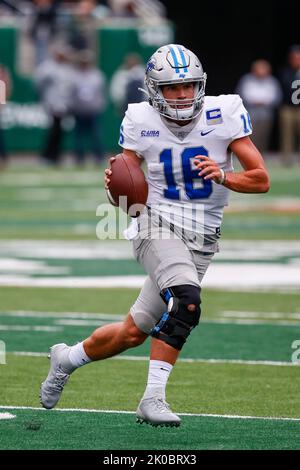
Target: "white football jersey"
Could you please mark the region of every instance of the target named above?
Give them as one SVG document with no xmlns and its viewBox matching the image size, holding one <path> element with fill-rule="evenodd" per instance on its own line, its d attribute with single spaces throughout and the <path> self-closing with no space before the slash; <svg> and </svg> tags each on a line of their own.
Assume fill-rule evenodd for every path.
<svg viewBox="0 0 300 470">
<path fill-rule="evenodd" d="M 147 206 L 156 211 L 166 220 L 185 229 L 210 235 L 214 235 L 219 232 L 222 219 L 224 206 L 228 204 L 229 190 L 225 187 L 198 176 L 199 171 L 194 165 L 193 160 L 196 155 L 206 155 L 215 160 L 224 171 L 229 172 L 233 171 L 232 162 L 232 155 L 228 151 L 229 144 L 234 140 L 251 134 L 251 121 L 239 95 L 232 95 L 209 96 L 205 97 L 203 109 L 199 118 L 184 126 L 179 126 L 174 122 L 164 119 L 152 106 L 145 102 L 129 105 L 121 126 L 119 145 L 124 148 L 134 151 L 145 160 L 147 167 L 147 179 L 149 187 Z"/>
</svg>

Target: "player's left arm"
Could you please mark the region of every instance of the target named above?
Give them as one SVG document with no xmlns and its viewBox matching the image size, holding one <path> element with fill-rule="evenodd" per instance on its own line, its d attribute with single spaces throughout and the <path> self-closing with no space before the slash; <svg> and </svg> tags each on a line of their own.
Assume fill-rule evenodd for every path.
<svg viewBox="0 0 300 470">
<path fill-rule="evenodd" d="M 264 193 L 269 191 L 270 187 L 270 181 L 268 171 L 265 165 L 262 155 L 249 137 L 243 137 L 235 140 L 230 144 L 229 148 L 236 156 L 240 162 L 244 170 L 244 171 L 236 173 L 231 173 L 229 172 L 225 174 L 225 179 L 224 186 L 234 191 L 245 193 Z"/>
<path fill-rule="evenodd" d="M 219 184 L 223 184 L 227 188 L 237 192 L 246 193 L 264 193 L 268 191 L 270 187 L 269 175 L 261 154 L 248 136 L 233 140 L 228 148 L 236 155 L 244 170 L 236 173 L 228 172 L 225 173 L 213 159 L 205 156 L 200 156 L 195 157 L 195 166 L 200 169 L 199 176 L 201 176 L 206 180 L 212 180 Z"/>
</svg>

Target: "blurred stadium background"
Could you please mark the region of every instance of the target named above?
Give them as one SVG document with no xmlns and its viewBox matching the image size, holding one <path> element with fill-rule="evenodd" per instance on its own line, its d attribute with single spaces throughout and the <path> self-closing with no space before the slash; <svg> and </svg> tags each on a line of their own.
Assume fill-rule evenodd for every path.
<svg viewBox="0 0 300 470">
<path fill-rule="evenodd" d="M 149 342 L 114 359 L 92 364 L 73 375 L 58 407 L 64 411 L 39 412 L 39 386 L 48 369 L 46 355 L 50 345 L 62 341 L 73 343 L 87 336 L 98 325 L 117 320 L 128 311 L 146 275 L 133 258 L 130 245 L 124 240 L 98 240 L 96 231 L 100 218 L 96 208 L 106 200 L 103 184 L 103 171 L 110 155 L 118 151 L 117 141 L 121 118 L 110 95 L 103 120 L 103 140 L 106 158 L 96 165 L 90 157 L 84 167 L 75 166 L 72 153 L 73 121 L 66 119 L 62 161 L 60 166 L 43 164 L 39 157 L 49 122 L 33 85 L 34 49 L 29 37 L 27 25 L 31 2 L 0 2 L 0 62 L 10 70 L 13 91 L 0 112 L 8 157 L 0 176 L 0 346 L 0 449 L 299 449 L 300 415 L 298 351 L 300 344 L 300 149 L 291 167 L 283 165 L 278 145 L 278 120 L 275 121 L 270 147 L 264 156 L 271 175 L 271 191 L 265 195 L 232 194 L 230 206 L 225 210 L 220 253 L 216 255 L 203 283 L 203 305 L 202 324 L 193 333 L 171 377 L 168 397 L 174 409 L 183 415 L 183 427 L 173 430 L 134 426 L 134 413 L 146 379 Z M 216 12 L 206 4 L 202 6 L 201 17 L 193 14 L 194 3 L 185 2 L 185 16 L 179 2 L 163 1 L 161 10 L 131 10 L 124 15 L 112 13 L 110 2 L 98 2 L 105 9 L 99 10 L 94 33 L 96 62 L 110 84 L 113 75 L 128 53 L 138 53 L 145 61 L 159 45 L 174 41 L 185 44 L 199 54 L 208 72 L 208 94 L 231 93 L 240 77 L 256 57 L 265 57 L 272 62 L 275 71 L 285 62 L 287 48 L 297 41 L 296 7 L 274 6 L 269 11 L 264 3 L 259 12 L 248 12 L 247 21 L 241 21 L 241 10 L 237 10 L 233 20 L 234 2 L 227 2 Z M 75 12 L 78 2 L 59 2 L 62 18 Z M 274 34 L 280 19 L 290 25 L 286 37 Z M 248 35 L 255 21 L 256 33 Z M 63 20 L 59 31 L 66 31 Z"/>
</svg>

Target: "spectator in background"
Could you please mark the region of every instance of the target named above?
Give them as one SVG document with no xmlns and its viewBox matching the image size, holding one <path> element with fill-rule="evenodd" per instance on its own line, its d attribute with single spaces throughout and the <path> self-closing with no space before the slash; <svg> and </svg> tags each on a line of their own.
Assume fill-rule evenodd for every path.
<svg viewBox="0 0 300 470">
<path fill-rule="evenodd" d="M 97 15 L 97 2 L 94 0 L 79 0 L 78 4 L 76 5 L 73 14 L 69 17 L 68 34 L 68 41 L 71 47 L 76 51 L 86 50 L 89 49 L 95 51 L 96 49 L 96 35 L 95 33 L 98 16 Z"/>
<path fill-rule="evenodd" d="M 38 67 L 35 74 L 35 82 L 42 103 L 51 120 L 50 126 L 45 146 L 42 157 L 47 163 L 55 165 L 60 162 L 62 139 L 63 132 L 62 127 L 62 120 L 70 114 L 72 88 L 74 77 L 74 71 L 70 64 L 71 56 L 71 50 L 64 44 L 54 44 L 52 51 L 52 56 Z"/>
<path fill-rule="evenodd" d="M 96 162 L 101 162 L 104 158 L 102 142 L 102 115 L 106 106 L 106 81 L 102 72 L 93 65 L 93 56 L 91 50 L 86 50 L 77 53 L 75 59 L 76 60 L 75 67 L 76 67 L 72 91 L 72 112 L 75 118 L 75 156 L 77 164 L 81 166 L 84 162 L 85 152 L 85 138 L 89 138 Z"/>
<path fill-rule="evenodd" d="M 124 114 L 129 103 L 136 103 L 144 101 L 147 99 L 146 95 L 138 89 L 144 85 L 145 67 L 139 54 L 135 53 L 128 53 L 125 57 L 123 62 L 114 74 L 111 81 L 110 92 L 111 98 L 120 115 Z"/>
<path fill-rule="evenodd" d="M 6 165 L 7 161 L 7 155 L 4 138 L 4 133 L 2 128 L 1 115 L 1 108 L 4 104 L 11 93 L 11 77 L 9 71 L 4 65 L 0 64 L 0 121 L 0 170 L 4 169 Z"/>
<path fill-rule="evenodd" d="M 56 32 L 57 10 L 61 0 L 33 0 L 33 6 L 32 21 L 29 30 L 30 35 L 34 43 L 35 49 L 35 62 L 37 66 L 47 59 L 49 54 L 49 49 L 50 43 L 55 36 Z"/>
<path fill-rule="evenodd" d="M 278 75 L 282 87 L 283 95 L 283 103 L 280 112 L 280 146 L 283 164 L 292 164 L 292 152 L 297 148 L 299 152 L 300 130 L 300 115 L 299 92 L 297 93 L 297 88 L 299 91 L 300 82 L 300 44 L 290 47 L 288 54 L 288 63 L 280 71 Z"/>
<path fill-rule="evenodd" d="M 157 22 L 166 17 L 166 9 L 162 2 L 158 0 L 109 0 L 109 5 L 112 11 L 112 16 L 119 17 L 133 18 L 137 18 L 141 19 L 145 22 L 150 23 Z"/>
<path fill-rule="evenodd" d="M 251 72 L 241 77 L 237 85 L 236 92 L 241 96 L 250 115 L 253 128 L 253 140 L 258 149 L 262 152 L 269 149 L 271 131 L 272 131 L 275 115 L 282 98 L 281 88 L 278 80 L 272 74 L 271 64 L 268 61 L 260 59 L 253 62 L 251 66 Z"/>
</svg>

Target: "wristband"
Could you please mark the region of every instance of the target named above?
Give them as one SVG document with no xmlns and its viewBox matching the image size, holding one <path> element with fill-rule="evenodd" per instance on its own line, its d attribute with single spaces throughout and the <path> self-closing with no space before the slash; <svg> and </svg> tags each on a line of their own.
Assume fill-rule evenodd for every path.
<svg viewBox="0 0 300 470">
<path fill-rule="evenodd" d="M 221 178 L 218 184 L 224 185 L 224 184 L 226 180 L 226 175 L 223 169 L 221 168 L 220 167 L 221 177 Z"/>
</svg>

